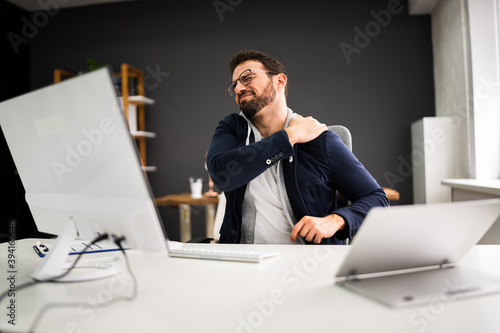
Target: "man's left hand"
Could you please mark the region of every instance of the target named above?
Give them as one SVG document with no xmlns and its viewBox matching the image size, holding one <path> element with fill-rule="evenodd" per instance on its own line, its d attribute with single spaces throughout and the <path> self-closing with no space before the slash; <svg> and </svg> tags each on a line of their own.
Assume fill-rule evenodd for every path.
<svg viewBox="0 0 500 333">
<path fill-rule="evenodd" d="M 339 215 L 335 214 L 332 214 L 325 217 L 319 218 L 320 217 L 305 216 L 295 225 L 291 232 L 290 239 L 293 243 L 298 237 L 304 237 L 306 241 L 319 244 L 323 238 L 328 238 L 333 236 L 337 231 L 345 228 L 346 221 Z"/>
</svg>

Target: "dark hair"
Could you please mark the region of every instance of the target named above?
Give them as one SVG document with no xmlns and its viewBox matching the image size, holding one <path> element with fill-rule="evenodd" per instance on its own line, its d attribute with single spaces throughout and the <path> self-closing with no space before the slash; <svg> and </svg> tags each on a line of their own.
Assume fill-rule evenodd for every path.
<svg viewBox="0 0 500 333">
<path fill-rule="evenodd" d="M 230 61 L 229 66 L 232 74 L 237 66 L 242 63 L 246 61 L 252 60 L 260 62 L 268 71 L 278 73 L 282 73 L 287 76 L 286 70 L 282 63 L 275 58 L 264 53 L 256 50 L 247 50 L 242 50 L 235 54 Z M 288 82 L 285 88 L 285 96 L 289 95 L 288 94 L 289 87 Z"/>
</svg>

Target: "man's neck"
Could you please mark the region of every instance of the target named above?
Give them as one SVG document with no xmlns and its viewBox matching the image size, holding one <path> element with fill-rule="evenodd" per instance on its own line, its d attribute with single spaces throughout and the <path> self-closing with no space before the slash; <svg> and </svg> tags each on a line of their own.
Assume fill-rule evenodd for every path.
<svg viewBox="0 0 500 333">
<path fill-rule="evenodd" d="M 285 102 L 279 104 L 279 101 L 274 101 L 276 102 L 271 103 L 258 112 L 252 119 L 253 124 L 255 125 L 263 137 L 265 138 L 283 129 L 287 118 L 288 112 L 287 106 Z"/>
</svg>

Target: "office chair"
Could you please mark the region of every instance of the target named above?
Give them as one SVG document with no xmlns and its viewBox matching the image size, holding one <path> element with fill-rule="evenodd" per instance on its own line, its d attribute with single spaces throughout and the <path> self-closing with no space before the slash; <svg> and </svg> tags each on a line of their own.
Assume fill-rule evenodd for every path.
<svg viewBox="0 0 500 333">
<path fill-rule="evenodd" d="M 326 127 L 330 130 L 337 134 L 341 139 L 344 144 L 352 151 L 352 137 L 351 133 L 348 128 L 342 125 L 331 125 Z"/>
<path fill-rule="evenodd" d="M 348 128 L 342 125 L 330 125 L 332 126 L 327 126 L 329 130 L 330 130 L 337 134 L 341 139 L 346 146 L 352 151 L 352 137 L 351 133 Z M 350 204 L 343 194 L 339 192 L 337 192 L 337 207 L 346 207 Z"/>
<path fill-rule="evenodd" d="M 352 137 L 351 133 L 348 128 L 342 125 L 331 125 L 326 127 L 330 130 L 337 134 L 345 145 L 352 151 Z M 350 203 L 343 194 L 337 191 L 337 208 L 342 207 L 346 207 L 350 205 Z M 348 238 L 343 241 L 345 245 L 349 245 L 350 239 Z"/>
<path fill-rule="evenodd" d="M 216 213 L 214 225 L 214 231 L 213 238 L 217 243 L 219 239 L 219 231 L 224 217 L 225 207 L 226 200 L 223 192 L 219 196 L 219 201 Z M 337 134 L 348 148 L 352 151 L 352 138 L 351 133 L 348 128 L 342 125 L 332 125 L 327 128 Z M 337 207 L 345 207 L 349 205 L 349 201 L 339 192 L 337 192 Z M 347 245 L 349 240 L 343 241 Z"/>
</svg>

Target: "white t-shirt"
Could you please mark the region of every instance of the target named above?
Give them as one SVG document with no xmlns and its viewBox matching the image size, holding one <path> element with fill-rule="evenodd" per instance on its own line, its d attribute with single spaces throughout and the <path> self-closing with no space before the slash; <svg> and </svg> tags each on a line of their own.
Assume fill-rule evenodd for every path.
<svg viewBox="0 0 500 333">
<path fill-rule="evenodd" d="M 256 210 L 254 232 L 254 244 L 293 244 L 290 240 L 290 236 L 293 226 L 286 218 L 280 198 L 278 183 L 278 170 L 280 163 L 275 164 L 249 183 L 249 193 L 253 201 Z"/>
<path fill-rule="evenodd" d="M 280 189 L 286 193 L 280 193 L 279 181 L 283 182 L 281 171 L 281 165 L 282 161 L 279 161 L 254 179 L 248 183 L 243 206 L 244 222 L 242 226 L 242 243 L 267 244 L 303 244 L 302 238 L 298 238 L 294 243 L 290 242 L 290 235 L 294 225 L 291 209 L 284 186 Z M 246 144 L 249 144 L 250 131 L 254 133 L 255 142 L 262 140 L 261 132 L 249 121 L 249 131 Z M 290 108 L 286 128 L 292 115 Z"/>
</svg>

